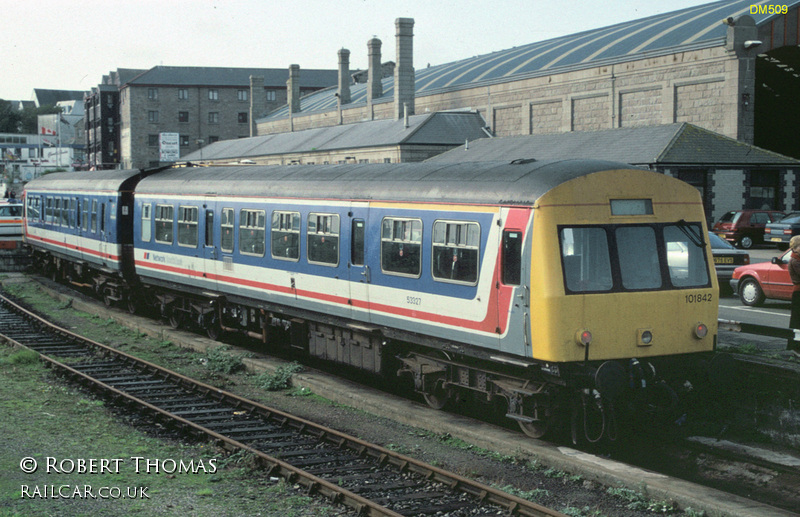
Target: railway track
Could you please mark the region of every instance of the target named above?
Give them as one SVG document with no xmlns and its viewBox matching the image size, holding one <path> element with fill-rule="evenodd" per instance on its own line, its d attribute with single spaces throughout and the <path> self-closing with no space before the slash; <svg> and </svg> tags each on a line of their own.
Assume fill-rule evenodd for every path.
<svg viewBox="0 0 800 517">
<path fill-rule="evenodd" d="M 270 476 L 280 476 L 314 494 L 353 509 L 358 516 L 485 516 L 501 513 L 524 516 L 559 516 L 563 514 L 395 452 L 199 382 L 57 327 L 0 295 L 0 337 L 10 343 L 36 351 L 53 369 L 120 404 L 135 408 L 163 426 L 180 430 L 199 438 L 206 438 L 231 451 L 243 450 L 252 453 Z"/>
</svg>

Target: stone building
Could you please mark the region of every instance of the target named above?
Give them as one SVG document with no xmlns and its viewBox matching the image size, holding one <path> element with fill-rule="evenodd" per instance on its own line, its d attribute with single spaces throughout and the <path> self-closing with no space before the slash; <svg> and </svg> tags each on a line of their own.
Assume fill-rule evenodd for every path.
<svg viewBox="0 0 800 517">
<path fill-rule="evenodd" d="M 288 102 L 286 81 L 291 72 L 297 79 L 296 97 L 336 84 L 337 70 L 302 70 L 294 64 L 288 73 L 286 69 L 195 67 L 158 66 L 145 71 L 118 71 L 109 75 L 85 100 L 87 144 L 95 166 L 131 168 L 152 166 L 160 163 L 160 134 L 175 133 L 179 134 L 180 153 L 185 154 L 219 140 L 249 137 L 254 131 L 253 121 Z"/>
<path fill-rule="evenodd" d="M 185 156 L 182 160 L 217 165 L 239 163 L 266 165 L 283 165 L 357 163 L 394 163 L 423 161 L 460 145 L 490 136 L 485 129 L 485 122 L 478 113 L 466 112 L 442 112 L 406 117 L 402 120 L 386 119 L 362 123 L 308 129 L 296 132 L 275 134 L 217 142 Z"/>
<path fill-rule="evenodd" d="M 762 149 L 687 123 L 675 123 L 666 125 L 591 131 L 547 134 L 477 140 L 432 158 L 427 161 L 444 163 L 524 159 L 555 160 L 566 158 L 599 159 L 620 162 L 646 168 L 678 178 L 695 186 L 701 193 L 708 223 L 718 220 L 726 211 L 743 208 L 763 208 L 787 211 L 800 210 L 800 161 L 774 152 Z"/>
<path fill-rule="evenodd" d="M 776 10 L 749 0 L 725 0 L 518 47 L 415 71 L 413 67 L 413 19 L 396 20 L 397 55 L 394 77 L 348 87 L 347 103 L 340 102 L 343 93 L 331 88 L 303 98 L 296 109 L 283 108 L 257 121 L 258 135 L 402 116 L 403 110 L 408 114 L 470 108 L 482 114 L 496 136 L 539 134 L 648 126 L 684 122 L 791 156 L 800 157 L 800 145 L 795 136 L 800 130 L 800 104 L 795 93 L 800 90 L 800 36 L 797 0 L 785 2 Z M 374 54 L 374 40 L 369 40 L 368 53 Z"/>
</svg>

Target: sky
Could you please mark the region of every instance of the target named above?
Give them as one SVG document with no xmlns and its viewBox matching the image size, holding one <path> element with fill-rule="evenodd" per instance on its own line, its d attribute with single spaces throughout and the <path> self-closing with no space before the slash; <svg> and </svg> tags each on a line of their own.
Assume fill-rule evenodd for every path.
<svg viewBox="0 0 800 517">
<path fill-rule="evenodd" d="M 367 41 L 376 36 L 382 41 L 382 61 L 395 61 L 395 18 L 414 18 L 414 67 L 436 65 L 710 2 L 702 0 L 492 0 L 303 0 L 296 2 L 261 0 L 30 0 L 13 2 L 4 0 L 2 10 L 4 22 L 0 47 L 0 100 L 32 100 L 33 89 L 89 90 L 100 83 L 104 75 L 119 68 L 149 69 L 157 65 L 262 68 L 286 68 L 295 63 L 303 69 L 337 69 L 339 48 L 350 49 L 350 70 L 367 69 Z"/>
</svg>

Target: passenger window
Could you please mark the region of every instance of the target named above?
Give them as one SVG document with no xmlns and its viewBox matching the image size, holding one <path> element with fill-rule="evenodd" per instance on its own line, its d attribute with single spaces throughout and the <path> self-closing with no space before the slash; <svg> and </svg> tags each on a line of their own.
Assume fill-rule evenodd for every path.
<svg viewBox="0 0 800 517">
<path fill-rule="evenodd" d="M 178 242 L 179 246 L 192 247 L 197 247 L 198 241 L 198 207 L 179 206 L 178 229 Z"/>
<path fill-rule="evenodd" d="M 205 246 L 210 247 L 214 245 L 213 241 L 214 219 L 214 210 L 206 210 L 205 227 Z"/>
<path fill-rule="evenodd" d="M 141 226 L 141 238 L 143 242 L 150 242 L 152 230 L 152 226 L 151 203 L 145 203 L 142 205 Z"/>
<path fill-rule="evenodd" d="M 627 226 L 617 228 L 615 232 L 622 284 L 625 289 L 653 289 L 662 287 L 661 271 L 654 228 L 647 226 Z"/>
<path fill-rule="evenodd" d="M 254 210 L 244 209 L 240 211 L 239 234 L 239 251 L 244 254 L 251 255 L 264 256 L 265 252 L 265 210 Z"/>
<path fill-rule="evenodd" d="M 460 283 L 475 284 L 477 280 L 479 267 L 480 227 L 477 223 L 471 223 L 436 221 L 433 227 L 432 256 L 432 274 L 435 279 Z"/>
<path fill-rule="evenodd" d="M 223 252 L 233 252 L 234 246 L 234 208 L 223 208 L 221 214 L 221 243 L 220 247 Z"/>
<path fill-rule="evenodd" d="M 271 252 L 273 258 L 287 260 L 299 260 L 300 213 L 294 212 L 282 212 L 276 211 L 272 214 L 271 237 Z"/>
<path fill-rule="evenodd" d="M 85 197 L 82 202 L 82 217 L 83 215 L 82 227 L 84 231 L 88 231 L 90 219 L 89 216 L 89 200 Z"/>
<path fill-rule="evenodd" d="M 309 262 L 330 265 L 338 265 L 339 259 L 339 216 L 334 214 L 324 214 L 310 213 L 307 222 L 307 258 Z"/>
<path fill-rule="evenodd" d="M 382 221 L 381 248 L 381 262 L 382 272 L 406 276 L 420 277 L 421 270 L 422 221 L 417 219 L 404 219 L 388 217 Z"/>
<path fill-rule="evenodd" d="M 364 265 L 365 249 L 365 221 L 362 219 L 355 219 L 352 221 L 351 236 L 351 264 L 359 266 Z"/>
<path fill-rule="evenodd" d="M 612 289 L 613 285 L 608 242 L 606 230 L 602 228 L 563 228 L 560 235 L 561 243 L 562 262 L 566 287 L 569 291 L 576 292 L 599 291 L 607 291 Z"/>
<path fill-rule="evenodd" d="M 65 227 L 69 227 L 69 198 L 62 198 L 61 221 L 61 225 Z"/>
<path fill-rule="evenodd" d="M 171 205 L 156 205 L 155 215 L 155 241 L 164 244 L 172 244 L 173 240 L 174 226 L 174 207 Z"/>
</svg>

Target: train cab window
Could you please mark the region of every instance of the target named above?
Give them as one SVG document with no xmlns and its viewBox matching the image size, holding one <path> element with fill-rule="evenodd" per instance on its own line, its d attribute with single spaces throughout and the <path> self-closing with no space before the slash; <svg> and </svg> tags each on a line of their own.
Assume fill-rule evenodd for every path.
<svg viewBox="0 0 800 517">
<path fill-rule="evenodd" d="M 141 213 L 141 240 L 144 242 L 150 242 L 151 238 L 152 230 L 152 218 L 151 209 L 152 205 L 149 203 L 143 203 Z"/>
<path fill-rule="evenodd" d="M 171 205 L 156 205 L 156 208 L 154 216 L 155 224 L 155 241 L 164 244 L 172 244 L 173 240 L 174 226 L 174 207 Z"/>
<path fill-rule="evenodd" d="M 189 206 L 179 206 L 178 215 L 178 236 L 177 240 L 179 246 L 188 247 L 197 247 L 198 241 L 198 208 Z"/>
<path fill-rule="evenodd" d="M 351 265 L 363 266 L 365 257 L 365 235 L 366 227 L 364 219 L 353 219 L 351 227 Z"/>
<path fill-rule="evenodd" d="M 436 221 L 433 226 L 432 249 L 432 274 L 435 280 L 459 283 L 473 284 L 477 282 L 479 266 L 480 227 L 477 223 L 467 222 Z"/>
<path fill-rule="evenodd" d="M 240 211 L 239 232 L 239 250 L 241 254 L 251 255 L 264 256 L 265 252 L 265 210 L 254 210 L 244 209 Z"/>
<path fill-rule="evenodd" d="M 287 260 L 299 260 L 300 223 L 300 214 L 296 212 L 287 212 L 273 211 L 272 216 L 271 239 L 271 252 L 273 258 Z"/>
<path fill-rule="evenodd" d="M 381 268 L 384 273 L 397 275 L 419 277 L 421 273 L 421 263 L 422 221 L 418 219 L 407 219 L 387 217 L 382 220 L 381 247 Z"/>
<path fill-rule="evenodd" d="M 575 228 L 562 228 L 560 232 L 562 260 L 563 270 L 566 288 L 572 292 L 610 291 L 613 287 L 613 280 L 612 276 L 607 233 L 604 228 L 592 227 L 579 227 Z"/>
<path fill-rule="evenodd" d="M 667 264 L 672 285 L 678 287 L 692 287 L 707 286 L 709 282 L 708 269 L 705 253 L 705 244 L 701 227 L 697 224 L 682 223 L 678 225 L 669 225 L 664 227 L 663 234 L 667 252 Z"/>
<path fill-rule="evenodd" d="M 503 232 L 502 249 L 502 282 L 506 285 L 520 285 L 521 281 L 522 243 L 522 232 L 515 230 L 506 230 Z"/>
<path fill-rule="evenodd" d="M 307 260 L 311 263 L 315 263 L 327 265 L 338 265 L 339 261 L 339 216 L 334 214 L 327 214 L 309 213 L 307 221 Z"/>
<path fill-rule="evenodd" d="M 636 290 L 641 289 L 656 289 L 662 286 L 661 272 L 655 230 L 649 226 L 622 226 L 615 229 L 615 233 L 622 285 L 626 289 Z"/>
<path fill-rule="evenodd" d="M 89 201 L 86 197 L 82 201 L 82 230 L 87 231 L 89 227 L 90 218 L 89 217 Z"/>
<path fill-rule="evenodd" d="M 221 251 L 230 253 L 233 252 L 234 246 L 234 208 L 222 208 L 220 221 L 221 225 L 221 236 L 220 245 Z"/>
</svg>

